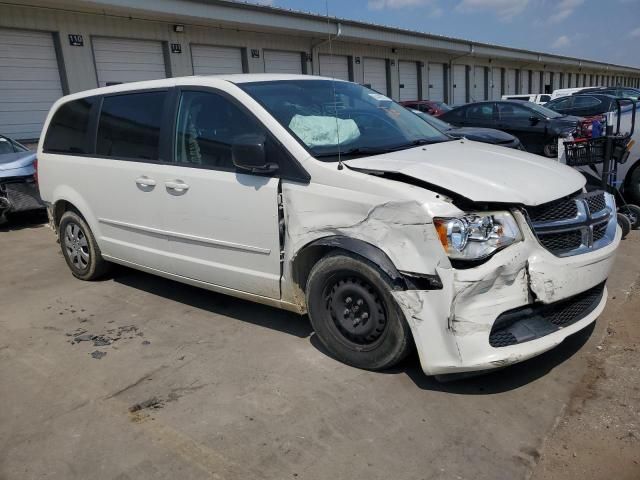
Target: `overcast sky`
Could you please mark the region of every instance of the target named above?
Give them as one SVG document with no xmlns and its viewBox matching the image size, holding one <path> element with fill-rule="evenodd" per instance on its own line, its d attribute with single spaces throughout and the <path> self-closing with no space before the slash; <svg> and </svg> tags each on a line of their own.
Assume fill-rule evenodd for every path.
<svg viewBox="0 0 640 480">
<path fill-rule="evenodd" d="M 377 23 L 426 32 L 497 44 L 640 67 L 640 0 L 252 0 L 252 2 L 325 14 L 327 1 L 330 15 L 357 20 Z"/>
</svg>

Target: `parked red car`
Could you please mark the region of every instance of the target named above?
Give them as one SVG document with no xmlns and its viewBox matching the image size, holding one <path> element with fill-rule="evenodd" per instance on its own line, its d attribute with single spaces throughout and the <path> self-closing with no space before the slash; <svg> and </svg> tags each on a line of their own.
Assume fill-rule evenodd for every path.
<svg viewBox="0 0 640 480">
<path fill-rule="evenodd" d="M 421 100 L 417 101 L 404 101 L 399 103 L 408 108 L 414 109 L 431 115 L 436 117 L 453 109 L 445 103 L 441 101 Z"/>
</svg>

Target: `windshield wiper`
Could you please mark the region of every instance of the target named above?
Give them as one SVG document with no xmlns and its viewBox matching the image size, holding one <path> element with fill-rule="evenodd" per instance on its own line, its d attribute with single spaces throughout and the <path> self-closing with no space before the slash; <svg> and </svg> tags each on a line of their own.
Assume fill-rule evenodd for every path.
<svg viewBox="0 0 640 480">
<path fill-rule="evenodd" d="M 363 147 L 358 147 L 347 150 L 338 152 L 339 151 L 334 151 L 326 153 L 317 154 L 313 155 L 317 158 L 321 158 L 343 156 L 366 155 L 374 155 L 379 154 L 388 153 L 395 150 L 395 148 L 385 148 Z"/>
</svg>

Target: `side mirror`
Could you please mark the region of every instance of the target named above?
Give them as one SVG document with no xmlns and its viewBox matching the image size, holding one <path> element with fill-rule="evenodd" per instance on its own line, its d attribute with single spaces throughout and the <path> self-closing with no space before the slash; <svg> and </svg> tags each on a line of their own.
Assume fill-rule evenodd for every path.
<svg viewBox="0 0 640 480">
<path fill-rule="evenodd" d="M 278 170 L 278 163 L 268 163 L 266 158 L 265 147 L 266 136 L 262 135 L 247 134 L 239 136 L 234 139 L 234 143 L 232 147 L 232 160 L 234 165 L 238 168 L 243 170 L 247 170 L 252 173 L 270 174 Z"/>
<path fill-rule="evenodd" d="M 529 117 L 529 118 L 531 125 L 535 125 L 538 124 L 540 120 L 539 117 L 533 115 Z"/>
</svg>

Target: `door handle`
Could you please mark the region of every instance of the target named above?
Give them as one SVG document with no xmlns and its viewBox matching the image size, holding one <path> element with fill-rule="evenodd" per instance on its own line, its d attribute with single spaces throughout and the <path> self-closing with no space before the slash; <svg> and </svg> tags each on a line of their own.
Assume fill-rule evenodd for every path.
<svg viewBox="0 0 640 480">
<path fill-rule="evenodd" d="M 148 187 L 153 187 L 156 185 L 156 181 L 152 179 L 145 176 L 140 176 L 142 177 L 138 177 L 135 181 L 138 186 L 143 187 L 150 188 Z"/>
<path fill-rule="evenodd" d="M 181 181 L 167 181 L 166 180 L 165 185 L 168 190 L 170 190 L 174 191 L 178 193 L 182 193 L 186 192 L 189 188 L 189 185 Z"/>
</svg>

